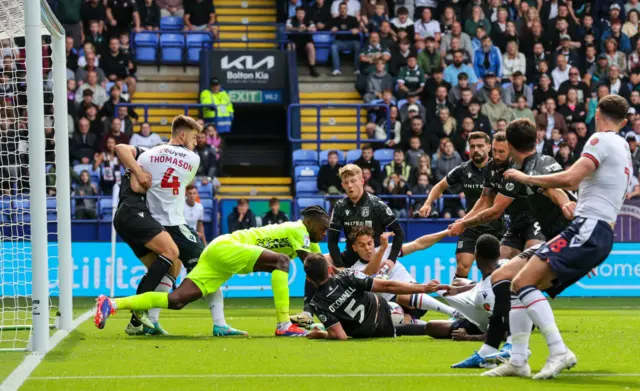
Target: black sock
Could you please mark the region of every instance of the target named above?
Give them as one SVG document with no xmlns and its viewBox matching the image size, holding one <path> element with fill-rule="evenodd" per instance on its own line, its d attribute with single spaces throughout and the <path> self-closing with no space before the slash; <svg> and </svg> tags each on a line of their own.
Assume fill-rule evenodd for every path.
<svg viewBox="0 0 640 391">
<path fill-rule="evenodd" d="M 501 343 L 505 337 L 506 332 L 509 330 L 508 324 L 509 314 L 511 307 L 511 294 L 510 290 L 511 282 L 508 280 L 502 280 L 495 283 L 492 288 L 495 296 L 495 302 L 492 316 L 490 318 L 489 326 L 485 343 L 490 346 L 499 349 Z"/>
<path fill-rule="evenodd" d="M 466 279 L 468 278 L 468 274 L 466 275 L 460 275 L 456 273 L 454 279 L 460 278 L 462 279 Z"/>
<path fill-rule="evenodd" d="M 158 255 L 157 259 L 151 265 L 141 280 L 136 291 L 136 294 L 140 294 L 151 291 L 154 291 L 161 281 L 165 274 L 167 274 L 172 265 L 172 261 L 162 255 Z M 132 314 L 130 322 L 135 328 L 141 325 Z"/>
<path fill-rule="evenodd" d="M 426 333 L 426 324 L 400 324 L 395 326 L 397 336 L 401 336 L 408 335 L 408 336 L 425 335 Z"/>
<path fill-rule="evenodd" d="M 306 279 L 305 283 L 304 292 L 304 304 L 303 311 L 309 313 L 313 315 L 313 313 L 312 309 L 310 305 L 310 302 L 313 296 L 316 292 L 317 291 L 317 287 L 312 283 Z"/>
</svg>

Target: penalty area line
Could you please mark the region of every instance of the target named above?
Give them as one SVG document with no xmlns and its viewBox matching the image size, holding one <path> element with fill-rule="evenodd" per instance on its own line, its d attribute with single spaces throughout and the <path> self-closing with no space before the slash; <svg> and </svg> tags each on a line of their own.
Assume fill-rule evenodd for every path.
<svg viewBox="0 0 640 391">
<path fill-rule="evenodd" d="M 35 381 L 76 380 L 139 379 L 167 379 L 178 378 L 182 379 L 187 378 L 287 378 L 360 378 L 364 377 L 371 378 L 422 377 L 428 378 L 469 377 L 480 377 L 479 373 L 472 374 L 468 373 L 397 373 L 383 374 L 379 373 L 367 374 L 356 374 L 352 373 L 342 374 L 305 374 L 300 374 L 164 374 L 142 375 L 111 375 L 89 376 L 49 376 L 31 377 L 27 380 Z M 559 375 L 559 377 L 640 377 L 640 373 L 569 373 Z"/>
</svg>

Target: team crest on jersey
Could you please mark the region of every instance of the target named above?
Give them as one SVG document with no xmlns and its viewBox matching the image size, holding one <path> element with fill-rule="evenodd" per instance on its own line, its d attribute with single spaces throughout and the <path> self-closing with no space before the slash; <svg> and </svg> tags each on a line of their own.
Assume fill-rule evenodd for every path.
<svg viewBox="0 0 640 391">
<path fill-rule="evenodd" d="M 345 215 L 348 216 L 349 216 L 350 212 L 347 208 L 345 211 Z"/>
<path fill-rule="evenodd" d="M 394 215 L 393 214 L 392 210 L 387 206 L 386 209 L 386 214 L 390 216 Z"/>
<path fill-rule="evenodd" d="M 327 320 L 326 316 L 321 314 L 319 315 L 318 316 L 319 320 L 322 322 L 326 322 Z"/>
<path fill-rule="evenodd" d="M 468 178 L 471 178 L 472 174 L 470 171 L 467 175 L 468 175 Z"/>
<path fill-rule="evenodd" d="M 364 219 L 365 218 L 369 216 L 369 207 L 362 207 L 361 210 L 361 215 Z"/>
<path fill-rule="evenodd" d="M 491 307 L 489 303 L 484 303 L 483 308 L 486 310 L 484 311 L 491 312 Z"/>
<path fill-rule="evenodd" d="M 463 241 L 458 241 L 457 247 L 459 248 L 457 249 L 461 249 L 463 246 Z"/>
<path fill-rule="evenodd" d="M 310 240 L 309 236 L 304 236 L 303 243 L 303 247 L 305 248 L 309 248 L 310 246 Z"/>
<path fill-rule="evenodd" d="M 512 182 L 505 184 L 505 188 L 507 191 L 511 191 L 514 190 L 515 186 L 514 183 L 510 183 Z"/>
<path fill-rule="evenodd" d="M 590 142 L 591 145 L 594 146 L 597 144 L 598 144 L 599 140 L 597 137 L 593 137 Z"/>
</svg>

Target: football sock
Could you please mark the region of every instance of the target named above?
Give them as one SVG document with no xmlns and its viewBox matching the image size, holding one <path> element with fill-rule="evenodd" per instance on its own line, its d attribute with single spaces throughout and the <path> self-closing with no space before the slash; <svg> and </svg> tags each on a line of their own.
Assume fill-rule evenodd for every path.
<svg viewBox="0 0 640 391">
<path fill-rule="evenodd" d="M 113 299 L 116 309 L 121 310 L 128 310 L 145 311 L 154 308 L 168 308 L 168 293 L 160 292 L 147 292 L 142 294 L 123 298 Z"/>
<path fill-rule="evenodd" d="M 144 282 L 146 278 L 145 274 L 141 279 L 136 290 L 136 294 L 140 294 L 144 293 L 142 290 L 143 285 L 144 287 Z M 137 327 L 141 326 L 141 324 L 136 317 L 132 314 L 130 320 L 130 324 L 135 327 Z"/>
<path fill-rule="evenodd" d="M 140 282 L 140 284 L 137 290 L 137 293 L 142 293 L 152 291 L 154 291 L 161 282 L 164 277 L 172 266 L 173 262 L 167 258 L 161 255 L 158 255 L 156 260 L 152 263 L 147 272 L 145 276 Z"/>
<path fill-rule="evenodd" d="M 395 326 L 397 336 L 403 336 L 407 335 L 411 336 L 420 335 L 426 335 L 426 324 L 400 324 Z"/>
<path fill-rule="evenodd" d="M 317 288 L 314 284 L 307 280 L 305 280 L 304 293 L 304 303 L 303 312 L 309 314 L 311 317 L 313 313 L 310 303 L 313 296 L 317 290 Z"/>
<path fill-rule="evenodd" d="M 488 344 L 483 344 L 483 345 L 479 351 L 477 352 L 479 356 L 483 358 L 487 357 L 487 356 L 498 352 L 498 348 L 497 350 L 495 347 L 487 345 Z"/>
<path fill-rule="evenodd" d="M 454 279 L 467 279 L 468 277 L 468 275 L 460 275 L 456 273 Z"/>
<path fill-rule="evenodd" d="M 455 313 L 455 309 L 449 306 L 426 294 L 412 294 L 409 302 L 410 306 L 417 309 L 426 310 L 431 310 L 443 313 L 451 317 Z"/>
<path fill-rule="evenodd" d="M 567 350 L 556 324 L 552 309 L 548 301 L 544 296 L 541 291 L 534 286 L 525 286 L 519 292 L 519 298 L 525 307 L 529 316 L 545 337 L 551 356 L 553 356 L 565 353 Z"/>
<path fill-rule="evenodd" d="M 271 277 L 271 281 L 277 318 L 278 323 L 289 321 L 289 298 L 288 277 L 288 273 L 280 270 L 273 270 Z"/>
<path fill-rule="evenodd" d="M 513 297 L 512 299 L 510 315 L 510 325 L 512 345 L 511 359 L 510 360 L 513 365 L 518 366 L 524 366 L 528 360 L 528 346 L 533 322 L 529 316 L 527 310 L 518 297 Z"/>
<path fill-rule="evenodd" d="M 159 285 L 156 287 L 155 292 L 162 292 L 169 293 L 172 289 L 175 283 L 173 276 L 166 274 L 162 279 Z M 159 318 L 160 308 L 153 308 L 149 310 L 148 315 L 149 319 L 154 323 L 158 322 Z"/>
<path fill-rule="evenodd" d="M 509 330 L 508 320 L 511 304 L 511 297 L 510 288 L 511 282 L 508 280 L 502 280 L 495 283 L 492 287 L 495 297 L 494 309 L 490 318 L 486 341 L 486 345 L 491 346 L 497 349 L 500 347 L 501 343 L 505 337 L 505 333 Z"/>
<path fill-rule="evenodd" d="M 212 317 L 214 326 L 227 326 L 224 314 L 224 309 L 223 294 L 221 289 L 218 289 L 216 292 L 208 294 L 206 297 Z"/>
</svg>

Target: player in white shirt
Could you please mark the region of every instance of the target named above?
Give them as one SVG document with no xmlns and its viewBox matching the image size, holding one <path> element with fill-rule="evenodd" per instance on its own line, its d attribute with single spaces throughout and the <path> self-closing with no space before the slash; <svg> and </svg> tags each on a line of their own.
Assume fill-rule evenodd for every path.
<svg viewBox="0 0 640 391">
<path fill-rule="evenodd" d="M 198 234 L 199 237 L 205 246 L 207 245 L 204 229 L 203 218 L 204 220 L 204 209 L 202 204 L 196 201 L 198 194 L 196 187 L 190 184 L 186 189 L 187 194 L 184 214 L 187 225 Z"/>
<path fill-rule="evenodd" d="M 514 376 L 527 377 L 531 375 L 527 352 L 532 323 L 536 325 L 545 338 L 550 352 L 546 364 L 533 379 L 547 379 L 555 377 L 558 373 L 577 364 L 576 355 L 566 347 L 556 324 L 551 307 L 541 290 L 552 288 L 558 293 L 577 282 L 605 260 L 613 248 L 615 222 L 623 204 L 633 170 L 629 145 L 617 133 L 627 123 L 626 116 L 629 105 L 625 99 L 617 95 L 608 95 L 600 100 L 595 114 L 596 132 L 586 143 L 580 158 L 566 171 L 549 175 L 531 176 L 519 171 L 511 169 L 504 174 L 507 179 L 518 181 L 525 185 L 546 188 L 578 189 L 578 200 L 574 212 L 575 219 L 562 233 L 542 246 L 512 281 L 511 291 L 517 295 L 517 299 L 512 299 L 510 322 L 513 345 L 510 361 L 504 365 L 483 374 L 487 376 Z"/>
</svg>

